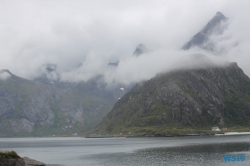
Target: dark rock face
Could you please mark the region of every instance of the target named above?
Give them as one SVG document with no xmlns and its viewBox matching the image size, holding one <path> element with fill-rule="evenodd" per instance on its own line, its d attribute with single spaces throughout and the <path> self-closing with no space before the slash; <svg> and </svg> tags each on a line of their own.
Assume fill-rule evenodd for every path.
<svg viewBox="0 0 250 166">
<path fill-rule="evenodd" d="M 27 157 L 23 157 L 23 158 L 16 159 L 12 159 L 0 158 L 0 166 L 46 166 L 46 164 Z"/>
<path fill-rule="evenodd" d="M 190 48 L 195 46 L 208 50 L 213 51 L 214 49 L 214 43 L 209 42 L 209 39 L 211 35 L 221 35 L 227 27 L 226 21 L 227 23 L 228 18 L 224 16 L 221 12 L 217 12 L 216 14 L 207 24 L 202 30 L 192 37 L 192 39 L 183 46 L 183 49 L 186 50 L 190 49 Z"/>
<path fill-rule="evenodd" d="M 22 158 L 18 159 L 10 159 L 0 158 L 0 166 L 25 166 L 25 163 L 23 159 Z"/>
<path fill-rule="evenodd" d="M 207 68 L 184 70 L 175 71 L 159 75 L 148 81 L 140 83 L 136 86 L 120 100 L 116 103 L 114 107 L 96 128 L 94 132 L 99 133 L 113 133 L 119 131 L 125 131 L 134 127 L 141 127 L 162 126 L 174 128 L 182 127 L 201 128 L 207 126 L 228 126 L 239 125 L 244 126 L 250 124 L 250 107 L 249 103 L 250 95 L 250 80 L 238 66 L 236 63 L 230 63 L 223 67 L 215 66 Z"/>
<path fill-rule="evenodd" d="M 146 52 L 146 48 L 144 44 L 139 44 L 136 48 L 133 54 L 133 56 L 137 56 L 137 57 Z"/>
</svg>

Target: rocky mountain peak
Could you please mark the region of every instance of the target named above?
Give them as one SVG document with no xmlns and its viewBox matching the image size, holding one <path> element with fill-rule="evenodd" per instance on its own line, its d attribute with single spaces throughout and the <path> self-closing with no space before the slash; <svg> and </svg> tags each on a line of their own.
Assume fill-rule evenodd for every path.
<svg viewBox="0 0 250 166">
<path fill-rule="evenodd" d="M 137 56 L 137 57 L 146 52 L 146 48 L 144 44 L 139 44 L 136 48 L 133 54 L 133 56 Z"/>
<path fill-rule="evenodd" d="M 214 44 L 210 42 L 209 41 L 210 36 L 215 35 L 221 35 L 227 27 L 222 23 L 226 23 L 228 19 L 229 18 L 225 17 L 222 13 L 218 11 L 214 17 L 210 20 L 202 30 L 192 37 L 192 39 L 183 46 L 183 49 L 186 50 L 191 49 L 189 48 L 197 46 L 199 47 L 208 50 L 213 51 L 214 49 Z"/>
<path fill-rule="evenodd" d="M 215 16 L 210 20 L 201 32 L 205 34 L 208 34 L 213 32 L 219 25 L 222 21 L 226 21 L 228 18 L 224 16 L 221 12 L 217 12 Z"/>
</svg>

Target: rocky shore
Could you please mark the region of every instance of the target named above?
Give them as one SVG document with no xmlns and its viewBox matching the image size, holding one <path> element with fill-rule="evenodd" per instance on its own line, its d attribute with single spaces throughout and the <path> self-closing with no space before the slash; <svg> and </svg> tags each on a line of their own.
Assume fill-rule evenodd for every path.
<svg viewBox="0 0 250 166">
<path fill-rule="evenodd" d="M 25 166 L 46 166 L 46 164 L 42 162 L 34 160 L 35 159 L 31 159 L 27 157 L 23 157 L 22 159 L 24 160 L 25 164 Z"/>
<path fill-rule="evenodd" d="M 46 164 L 42 162 L 34 160 L 35 159 L 31 159 L 27 157 L 24 157 L 22 158 L 15 153 L 17 152 L 12 151 L 10 152 L 0 152 L 0 166 L 46 166 Z"/>
<path fill-rule="evenodd" d="M 191 136 L 202 136 L 215 135 L 215 133 L 213 132 L 202 132 L 198 133 L 185 133 L 187 134 L 180 133 L 170 134 L 172 133 L 166 134 L 144 134 L 128 135 L 93 135 L 87 136 L 84 138 L 104 138 L 121 137 L 131 138 L 138 137 L 174 137 Z"/>
<path fill-rule="evenodd" d="M 0 166 L 46 166 L 46 164 L 42 162 L 37 161 L 33 159 L 31 159 L 27 157 L 22 157 L 24 158 L 0 158 Z"/>
</svg>

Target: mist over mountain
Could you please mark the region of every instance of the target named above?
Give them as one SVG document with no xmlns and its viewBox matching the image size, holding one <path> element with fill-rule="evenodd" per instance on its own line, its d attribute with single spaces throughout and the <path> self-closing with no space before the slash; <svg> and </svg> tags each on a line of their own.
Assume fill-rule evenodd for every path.
<svg viewBox="0 0 250 166">
<path fill-rule="evenodd" d="M 228 25 L 228 18 L 224 16 L 221 12 L 217 12 L 216 14 L 207 24 L 202 30 L 192 37 L 192 39 L 186 43 L 183 47 L 184 50 L 187 50 L 191 48 L 192 47 L 199 47 L 206 50 L 213 51 L 211 52 L 216 51 L 215 48 L 217 43 L 212 43 L 214 42 L 210 41 L 209 40 L 212 35 L 222 35 L 225 30 L 227 29 Z"/>
<path fill-rule="evenodd" d="M 97 79 L 84 84 L 70 84 L 58 82 L 52 83 L 48 82 L 42 83 L 38 83 L 39 80 L 31 81 L 17 76 L 6 70 L 2 70 L 0 73 L 0 128 L 0 136 L 36 136 L 69 135 L 89 130 L 95 126 L 100 120 L 112 107 L 115 101 L 122 96 L 124 92 L 119 89 L 111 89 L 114 91 L 106 91 L 105 85 L 101 86 Z M 3 75 L 8 75 L 8 77 L 3 79 Z M 117 97 L 112 95 L 117 94 Z"/>
<path fill-rule="evenodd" d="M 138 57 L 139 56 L 142 54 L 146 53 L 147 51 L 147 50 L 144 44 L 139 44 L 136 48 L 133 54 L 133 55 Z"/>
<path fill-rule="evenodd" d="M 68 133 L 91 129 L 110 110 L 115 102 L 123 100 L 123 96 L 135 85 L 154 78 L 160 74 L 183 70 L 197 70 L 216 66 L 220 68 L 225 67 L 225 61 L 236 62 L 245 73 L 250 77 L 249 56 L 250 36 L 248 18 L 250 14 L 248 1 L 210 1 L 206 2 L 192 1 L 186 1 L 180 6 L 178 1 L 144 1 L 140 0 L 121 2 L 111 0 L 107 2 L 84 1 L 71 2 L 63 1 L 58 6 L 58 2 L 30 1 L 12 3 L 7 1 L 0 1 L 0 68 L 5 70 L 0 70 L 0 82 L 1 98 L 0 103 L 1 111 L 0 127 L 14 133 L 20 133 L 25 132 L 31 135 L 41 135 L 45 133 Z"/>
<path fill-rule="evenodd" d="M 128 75 L 133 75 L 127 82 L 133 83 L 149 79 L 159 72 L 163 71 L 176 61 L 176 55 L 178 50 L 196 34 L 202 30 L 207 33 L 204 27 L 215 15 L 218 10 L 227 18 L 230 23 L 227 29 L 220 35 L 209 35 L 209 40 L 216 48 L 225 60 L 234 61 L 249 75 L 250 69 L 247 63 L 249 59 L 248 53 L 249 37 L 249 26 L 248 22 L 249 8 L 249 3 L 246 1 L 237 2 L 231 1 L 215 1 L 203 2 L 191 1 L 185 2 L 180 6 L 178 2 L 156 0 L 155 2 L 138 0 L 120 3 L 110 0 L 109 3 L 102 2 L 98 5 L 94 2 L 78 1 L 70 3 L 63 0 L 58 7 L 57 2 L 40 2 L 17 2 L 13 4 L 7 1 L 1 2 L 0 19 L 1 17 L 0 30 L 0 53 L 1 59 L 0 63 L 1 69 L 8 69 L 19 76 L 28 79 L 33 79 L 41 76 L 39 69 L 43 64 L 57 64 L 56 70 L 60 76 L 60 80 L 75 83 L 92 79 L 99 75 L 104 75 L 106 83 L 118 82 L 123 83 L 126 79 Z M 134 61 L 133 53 L 138 43 L 143 43 L 150 51 L 140 56 Z M 111 69 L 106 65 L 109 63 L 115 63 L 119 60 L 120 62 L 116 69 Z M 188 50 L 190 54 L 201 51 L 193 47 Z M 162 61 L 168 62 L 165 66 L 158 61 Z M 210 43 L 204 47 L 210 48 Z M 157 68 L 160 64 L 161 71 Z M 115 70 L 111 75 L 110 70 Z M 76 67 L 81 63 L 81 67 Z"/>
<path fill-rule="evenodd" d="M 119 61 L 113 63 L 111 62 L 109 62 L 108 65 L 111 66 L 118 66 L 119 65 Z"/>
</svg>

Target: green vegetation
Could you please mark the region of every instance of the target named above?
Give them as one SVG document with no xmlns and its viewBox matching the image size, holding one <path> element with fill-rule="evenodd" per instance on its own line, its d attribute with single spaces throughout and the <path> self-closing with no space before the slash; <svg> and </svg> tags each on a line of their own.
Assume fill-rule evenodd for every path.
<svg viewBox="0 0 250 166">
<path fill-rule="evenodd" d="M 212 127 L 217 126 L 220 128 L 226 127 L 233 131 L 249 131 L 250 117 L 250 79 L 245 75 L 241 69 L 233 64 L 226 67 L 216 67 L 207 69 L 174 71 L 169 73 L 161 74 L 150 80 L 139 84 L 115 104 L 113 108 L 97 127 L 92 132 L 92 134 L 110 135 L 122 133 L 128 135 L 144 136 L 149 135 L 159 136 L 197 134 L 209 134 L 218 133 L 210 131 Z"/>
<path fill-rule="evenodd" d="M 16 159 L 20 158 L 20 155 L 19 157 L 15 151 L 7 151 L 5 152 L 0 152 L 0 158 L 14 159 Z"/>
<path fill-rule="evenodd" d="M 71 136 L 75 133 L 81 133 L 91 129 L 99 123 L 100 121 L 112 107 L 116 99 L 114 99 L 112 95 L 108 96 L 108 92 L 103 88 L 99 89 L 95 88 L 99 85 L 93 85 L 93 81 L 89 83 L 80 83 L 76 86 L 70 85 L 63 85 L 63 83 L 59 83 L 63 89 L 53 84 L 49 85 L 31 81 L 12 75 L 8 80 L 0 80 L 0 92 L 2 97 L 0 101 L 1 110 L 0 111 L 1 118 L 0 119 L 0 137 L 4 137 L 47 136 Z"/>
</svg>

